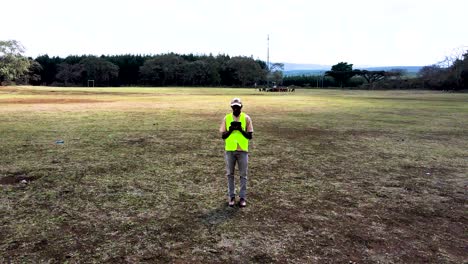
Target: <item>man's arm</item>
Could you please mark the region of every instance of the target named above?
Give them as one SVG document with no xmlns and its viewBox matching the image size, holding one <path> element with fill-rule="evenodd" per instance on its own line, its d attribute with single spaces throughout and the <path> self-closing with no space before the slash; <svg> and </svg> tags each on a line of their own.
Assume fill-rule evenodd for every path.
<svg viewBox="0 0 468 264">
<path fill-rule="evenodd" d="M 243 135 L 248 139 L 251 140 L 253 136 L 253 127 L 251 118 L 247 114 L 246 122 L 247 120 L 246 131 L 240 130 Z"/>
<path fill-rule="evenodd" d="M 228 131 L 222 132 L 222 139 L 224 139 L 228 138 L 235 129 L 231 126 L 230 126 Z"/>
<path fill-rule="evenodd" d="M 221 139 L 225 139 L 229 137 L 232 131 L 225 131 L 227 132 L 223 132 L 221 137 L 223 138 Z"/>
<path fill-rule="evenodd" d="M 226 130 L 225 117 L 221 123 L 219 131 L 220 131 L 222 139 L 226 139 L 228 136 L 229 138 L 229 136 L 231 132 L 227 131 Z"/>
<path fill-rule="evenodd" d="M 240 131 L 244 137 L 250 140 L 251 140 L 253 136 L 253 132 L 247 132 L 242 129 L 242 128 L 238 131 Z"/>
</svg>

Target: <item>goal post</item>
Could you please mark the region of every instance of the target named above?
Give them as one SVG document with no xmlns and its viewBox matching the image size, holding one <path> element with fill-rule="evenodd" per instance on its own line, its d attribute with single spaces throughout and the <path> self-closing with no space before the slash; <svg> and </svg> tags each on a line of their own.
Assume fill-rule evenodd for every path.
<svg viewBox="0 0 468 264">
<path fill-rule="evenodd" d="M 94 80 L 88 80 L 88 87 L 94 87 L 95 85 L 94 84 Z"/>
</svg>

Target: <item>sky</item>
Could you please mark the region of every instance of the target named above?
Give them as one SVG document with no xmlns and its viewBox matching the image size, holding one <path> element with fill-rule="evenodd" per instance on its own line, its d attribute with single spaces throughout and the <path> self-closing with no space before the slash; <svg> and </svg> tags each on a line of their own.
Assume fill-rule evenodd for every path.
<svg viewBox="0 0 468 264">
<path fill-rule="evenodd" d="M 25 55 L 33 58 L 43 55 L 66 57 L 72 55 L 158 54 L 172 52 L 182 54 L 226 54 L 232 56 L 247 56 L 266 61 L 269 47 L 270 62 L 331 65 L 341 62 L 370 66 L 421 66 L 434 64 L 462 49 L 468 49 L 468 26 L 464 14 L 468 8 L 467 0 L 273 0 L 59 0 L 5 0 L 0 5 L 0 40 L 16 40 L 21 42 L 26 49 Z"/>
</svg>

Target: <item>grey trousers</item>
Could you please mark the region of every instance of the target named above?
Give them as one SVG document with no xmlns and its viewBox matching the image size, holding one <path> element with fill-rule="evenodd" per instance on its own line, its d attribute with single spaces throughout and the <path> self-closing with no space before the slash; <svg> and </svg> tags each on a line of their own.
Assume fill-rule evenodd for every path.
<svg viewBox="0 0 468 264">
<path fill-rule="evenodd" d="M 248 152 L 240 151 L 226 151 L 225 154 L 226 170 L 226 174 L 228 181 L 228 197 L 235 197 L 235 181 L 234 174 L 236 162 L 237 162 L 239 170 L 240 178 L 240 192 L 239 194 L 240 198 L 246 198 L 247 185 L 248 173 Z"/>
</svg>

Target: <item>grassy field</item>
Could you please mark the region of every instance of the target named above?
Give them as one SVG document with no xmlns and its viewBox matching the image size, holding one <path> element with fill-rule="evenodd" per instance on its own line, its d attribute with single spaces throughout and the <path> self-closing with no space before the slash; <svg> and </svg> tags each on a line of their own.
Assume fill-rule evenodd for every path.
<svg viewBox="0 0 468 264">
<path fill-rule="evenodd" d="M 68 88 L 0 87 L 0 263 L 271 263 L 462 263 L 468 261 L 467 210 L 468 170 L 468 95 L 423 91 L 370 91 L 302 90 L 287 94 L 261 93 L 252 89 L 112 88 L 94 89 Z M 218 130 L 222 118 L 230 111 L 229 100 L 235 96 L 242 97 L 245 111 L 252 117 L 255 131 L 251 147 L 249 170 L 248 208 L 226 207 L 227 182 L 224 173 L 223 146 Z"/>
</svg>

